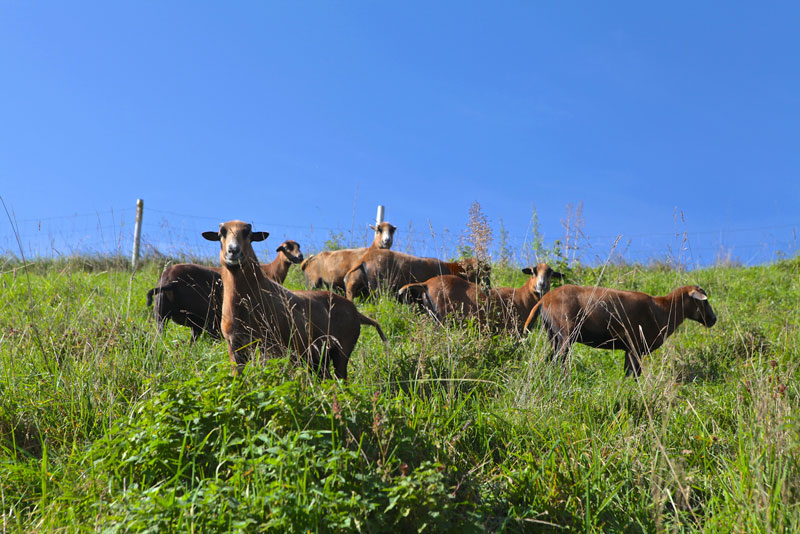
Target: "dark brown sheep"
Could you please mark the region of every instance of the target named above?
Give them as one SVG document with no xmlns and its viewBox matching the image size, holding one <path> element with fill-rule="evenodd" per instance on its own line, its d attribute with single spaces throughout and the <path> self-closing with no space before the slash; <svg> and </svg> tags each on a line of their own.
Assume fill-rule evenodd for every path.
<svg viewBox="0 0 800 534">
<path fill-rule="evenodd" d="M 178 324 L 192 328 L 191 342 L 196 341 L 197 337 L 204 331 L 217 340 L 221 337 L 220 326 L 222 307 L 222 280 L 220 267 L 209 267 L 193 264 L 176 264 L 165 269 L 160 277 L 159 284 L 147 292 L 147 306 L 154 304 L 154 314 L 160 333 L 169 318 Z M 260 264 L 265 276 L 279 283 L 283 283 L 291 265 L 301 262 L 303 258 L 298 242 L 287 240 L 278 247 L 276 257 L 270 264 Z"/>
<path fill-rule="evenodd" d="M 443 262 L 434 258 L 422 258 L 390 250 L 376 249 L 368 249 L 351 270 L 346 274 L 345 279 L 346 297 L 351 300 L 360 296 L 365 296 L 375 292 L 380 287 L 385 288 L 395 294 L 399 288 L 410 283 L 424 281 L 432 277 L 444 274 L 451 274 L 450 268 Z"/>
<path fill-rule="evenodd" d="M 290 291 L 264 276 L 252 247 L 252 242 L 266 240 L 267 232 L 252 232 L 251 225 L 240 221 L 229 221 L 220 225 L 219 232 L 203 232 L 203 238 L 220 242 L 220 259 L 222 268 L 223 296 L 221 330 L 227 344 L 229 356 L 237 371 L 243 367 L 257 344 L 267 356 L 281 356 L 290 353 L 305 361 L 322 377 L 330 377 L 329 363 L 333 363 L 335 376 L 346 380 L 348 361 L 359 337 L 361 325 L 374 326 L 382 340 L 386 338 L 377 322 L 359 313 L 354 304 L 342 297 L 326 291 Z"/>
<path fill-rule="evenodd" d="M 485 288 L 455 276 L 447 275 L 434 277 L 424 282 L 405 285 L 398 293 L 398 299 L 408 302 L 416 302 L 424 310 L 440 321 L 449 316 L 477 317 L 481 324 L 487 324 L 494 329 L 515 330 L 521 334 L 524 320 L 541 297 L 549 291 L 552 278 L 563 278 L 562 274 L 553 270 L 545 263 L 541 263 L 536 266 L 522 269 L 523 273 L 531 276 L 520 288 Z"/>
<path fill-rule="evenodd" d="M 554 360 L 559 357 L 564 361 L 572 343 L 577 342 L 593 347 L 613 350 L 620 349 L 625 351 L 625 375 L 639 376 L 641 372 L 641 357 L 659 348 L 686 318 L 694 320 L 708 327 L 714 326 L 717 319 L 704 290 L 697 286 L 685 286 L 677 288 L 665 296 L 652 296 L 639 292 L 618 290 L 606 288 L 565 285 L 550 292 L 532 309 L 524 325 L 527 330 L 540 314 L 543 325 L 552 344 Z"/>
<path fill-rule="evenodd" d="M 203 331 L 217 339 L 221 337 L 220 324 L 222 305 L 222 280 L 218 268 L 211 268 L 199 265 L 183 263 L 170 266 L 163 271 L 157 286 L 147 292 L 147 306 L 154 305 L 154 314 L 159 332 L 163 332 L 166 321 L 170 319 L 178 324 L 192 328 L 191 340 L 193 343 Z"/>
<path fill-rule="evenodd" d="M 330 289 L 344 291 L 344 275 L 354 267 L 358 259 L 367 251 L 371 249 L 390 249 L 393 243 L 393 237 L 397 228 L 386 221 L 375 226 L 369 225 L 375 232 L 374 240 L 370 247 L 366 248 L 345 249 L 332 251 L 324 251 L 309 257 L 301 265 L 306 281 L 307 287 L 312 288 L 326 287 Z"/>
</svg>

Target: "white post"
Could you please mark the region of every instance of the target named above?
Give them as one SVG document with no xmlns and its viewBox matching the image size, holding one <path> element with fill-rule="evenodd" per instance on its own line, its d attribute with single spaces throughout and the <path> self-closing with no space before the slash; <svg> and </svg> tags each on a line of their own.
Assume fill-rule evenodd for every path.
<svg viewBox="0 0 800 534">
<path fill-rule="evenodd" d="M 138 262 L 139 256 L 141 233 L 141 227 L 143 212 L 143 199 L 137 199 L 136 218 L 134 232 L 134 237 L 132 257 L 131 261 L 132 263 L 132 269 L 135 270 Z"/>
<path fill-rule="evenodd" d="M 377 210 L 376 221 L 376 225 L 378 225 L 384 221 L 384 206 L 382 205 L 378 205 Z"/>
</svg>

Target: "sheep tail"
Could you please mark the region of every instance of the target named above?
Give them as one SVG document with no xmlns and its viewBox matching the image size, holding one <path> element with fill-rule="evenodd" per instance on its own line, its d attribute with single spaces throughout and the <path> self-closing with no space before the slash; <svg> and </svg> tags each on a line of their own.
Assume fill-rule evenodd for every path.
<svg viewBox="0 0 800 534">
<path fill-rule="evenodd" d="M 399 301 L 409 303 L 417 303 L 423 306 L 426 299 L 427 293 L 425 283 L 412 283 L 404 286 L 399 290 L 397 296 Z"/>
<path fill-rule="evenodd" d="M 146 304 L 149 308 L 152 305 L 154 296 L 163 292 L 169 290 L 173 289 L 175 285 L 179 284 L 179 280 L 173 280 L 166 284 L 155 287 L 151 289 L 147 292 L 146 299 Z"/>
<path fill-rule="evenodd" d="M 376 321 L 358 312 L 359 320 L 360 324 L 365 325 L 373 326 L 377 331 L 379 335 L 383 342 L 387 342 L 388 341 L 379 323 Z"/>
<path fill-rule="evenodd" d="M 301 271 L 305 271 L 309 263 L 315 256 L 315 255 L 311 254 L 308 258 L 304 259 L 300 265 Z"/>
<path fill-rule="evenodd" d="M 523 331 L 528 331 L 530 326 L 535 322 L 540 312 L 540 309 L 542 304 L 542 300 L 540 299 L 531 311 L 523 327 Z"/>
</svg>

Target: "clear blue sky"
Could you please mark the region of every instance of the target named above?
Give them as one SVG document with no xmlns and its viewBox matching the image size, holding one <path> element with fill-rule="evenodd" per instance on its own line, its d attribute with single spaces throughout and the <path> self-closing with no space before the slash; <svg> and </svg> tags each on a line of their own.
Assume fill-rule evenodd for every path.
<svg viewBox="0 0 800 534">
<path fill-rule="evenodd" d="M 36 2 L 0 2 L 0 195 L 17 219 L 25 246 L 35 253 L 43 238 L 53 251 L 113 244 L 119 223 L 130 228 L 136 197 L 145 199 L 145 240 L 156 245 L 206 246 L 196 233 L 237 217 L 272 233 L 270 251 L 286 236 L 319 247 L 331 230 L 357 228 L 359 239 L 381 203 L 402 233 L 456 235 L 465 225 L 470 204 L 477 199 L 496 230 L 501 217 L 515 247 L 526 237 L 534 203 L 547 241 L 561 236 L 565 205 L 583 202 L 584 231 L 592 245 L 587 254 L 601 256 L 619 233 L 631 256 L 666 255 L 676 232 L 689 231 L 691 260 L 709 262 L 721 244 L 747 263 L 773 259 L 776 250 L 797 252 L 796 229 L 800 221 L 800 5 L 796 2 L 545 3 L 523 2 Z M 0 250 L 16 248 L 5 214 L 0 226 Z M 94 226 L 104 235 L 93 243 Z M 417 253 L 436 253 L 426 245 Z"/>
</svg>

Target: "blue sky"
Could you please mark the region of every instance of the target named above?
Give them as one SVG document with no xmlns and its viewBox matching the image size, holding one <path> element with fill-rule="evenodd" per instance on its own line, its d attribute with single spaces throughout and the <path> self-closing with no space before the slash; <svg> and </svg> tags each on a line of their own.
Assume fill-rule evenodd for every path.
<svg viewBox="0 0 800 534">
<path fill-rule="evenodd" d="M 679 232 L 690 233 L 683 255 L 689 264 L 713 261 L 720 246 L 747 263 L 773 260 L 777 250 L 796 254 L 800 204 L 800 3 L 650 3 L 414 2 L 9 2 L 0 3 L 0 195 L 15 218 L 27 253 L 119 249 L 126 252 L 136 198 L 145 199 L 145 243 L 160 249 L 208 247 L 198 235 L 223 220 L 242 218 L 271 233 L 270 251 L 285 237 L 319 248 L 332 231 L 353 232 L 358 242 L 380 203 L 415 253 L 436 255 L 438 243 L 452 242 L 465 226 L 470 204 L 477 199 L 497 232 L 501 218 L 516 249 L 528 238 L 533 205 L 548 243 L 562 236 L 566 205 L 583 203 L 586 260 L 604 257 L 617 235 L 622 235 L 618 251 L 631 259 L 666 256 L 681 248 Z M 11 226 L 4 216 L 0 229 L 0 250 L 16 249 Z"/>
</svg>

